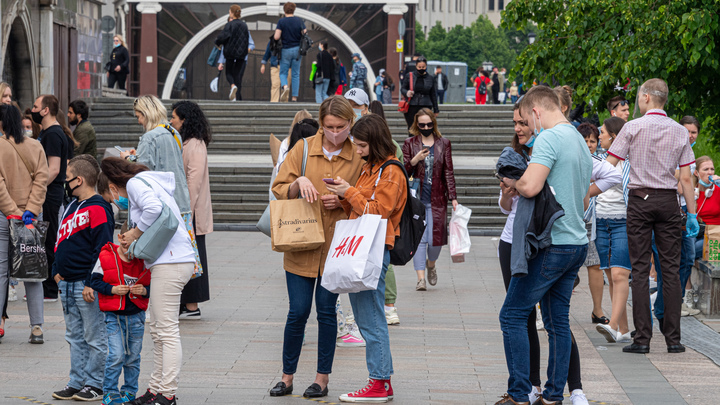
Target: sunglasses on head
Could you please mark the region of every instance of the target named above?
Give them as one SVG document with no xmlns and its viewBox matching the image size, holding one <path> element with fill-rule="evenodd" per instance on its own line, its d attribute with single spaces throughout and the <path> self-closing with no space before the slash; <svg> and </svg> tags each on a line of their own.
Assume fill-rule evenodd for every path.
<svg viewBox="0 0 720 405">
<path fill-rule="evenodd" d="M 433 128 L 433 123 L 418 123 L 418 127 L 421 128 L 430 129 L 428 128 Z"/>
<path fill-rule="evenodd" d="M 611 110 L 615 110 L 618 106 L 624 106 L 629 105 L 629 101 L 627 100 L 622 100 L 614 105 Z"/>
</svg>

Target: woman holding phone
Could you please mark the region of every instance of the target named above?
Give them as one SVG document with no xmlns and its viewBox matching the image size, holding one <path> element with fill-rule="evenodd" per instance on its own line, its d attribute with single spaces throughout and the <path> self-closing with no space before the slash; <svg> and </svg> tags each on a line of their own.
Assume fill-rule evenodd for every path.
<svg viewBox="0 0 720 405">
<path fill-rule="evenodd" d="M 452 201 L 453 211 L 458 205 L 456 192 L 450 141 L 442 136 L 437 126 L 435 115 L 429 108 L 423 108 L 415 116 L 414 121 L 409 131 L 414 136 L 405 140 L 402 148 L 405 168 L 409 176 L 412 176 L 421 182 L 416 196 L 425 204 L 427 227 L 413 260 L 418 279 L 416 287 L 416 291 L 426 291 L 426 268 L 427 270 L 427 282 L 433 286 L 437 284 L 437 275 L 435 263 L 439 256 L 442 246 L 448 244 L 447 225 L 447 208 L 448 200 Z"/>
<path fill-rule="evenodd" d="M 343 210 L 338 196 L 327 191 L 324 179 L 342 177 L 355 184 L 360 174 L 363 161 L 355 152 L 355 148 L 349 136 L 356 115 L 349 102 L 343 96 L 331 96 L 322 102 L 319 112 L 319 129 L 317 135 L 307 138 L 307 159 L 304 176 L 302 172 L 304 144 L 300 141 L 288 153 L 272 186 L 272 191 L 278 200 L 305 198 L 309 203 L 318 204 L 325 237 L 325 244 L 314 250 L 284 253 L 284 266 L 289 299 L 289 310 L 284 331 L 283 354 L 283 377 L 270 391 L 270 396 L 285 396 L 293 393 L 293 381 L 300 356 L 307 320 L 311 312 L 313 297 L 315 301 L 318 323 L 317 373 L 314 383 L 307 388 L 303 396 L 313 398 L 327 396 L 327 387 L 334 357 L 337 325 L 335 306 L 338 296 L 320 286 L 327 253 L 332 241 L 335 222 L 348 217 Z"/>
<path fill-rule="evenodd" d="M 400 231 L 399 225 L 407 199 L 407 181 L 402 169 L 393 163 L 381 170 L 382 165 L 393 160 L 399 162 L 395 155 L 396 148 L 392 142 L 390 131 L 384 119 L 374 114 L 370 114 L 359 119 L 355 124 L 352 130 L 357 155 L 367 162 L 362 168 L 362 172 L 354 187 L 340 177 L 326 186 L 329 191 L 343 198 L 341 202 L 344 210 L 354 220 L 365 213 L 379 215 L 387 220 L 383 265 L 378 284 L 377 289 L 349 294 L 357 324 L 366 342 L 366 358 L 369 375 L 368 383 L 360 390 L 339 396 L 341 402 L 386 402 L 394 398 L 390 380 L 393 370 L 388 328 L 384 315 L 385 289 L 385 278 L 390 260 L 390 252 Z"/>
</svg>

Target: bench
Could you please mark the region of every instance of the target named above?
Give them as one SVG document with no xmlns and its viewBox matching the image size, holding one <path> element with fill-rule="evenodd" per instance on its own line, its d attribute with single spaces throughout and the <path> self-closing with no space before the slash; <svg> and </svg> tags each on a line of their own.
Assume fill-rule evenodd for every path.
<svg viewBox="0 0 720 405">
<path fill-rule="evenodd" d="M 696 308 L 700 309 L 703 314 L 710 318 L 720 318 L 720 261 L 708 261 L 700 259 L 696 261 L 692 271 L 691 280 L 693 287 L 697 292 L 699 297 Z"/>
</svg>

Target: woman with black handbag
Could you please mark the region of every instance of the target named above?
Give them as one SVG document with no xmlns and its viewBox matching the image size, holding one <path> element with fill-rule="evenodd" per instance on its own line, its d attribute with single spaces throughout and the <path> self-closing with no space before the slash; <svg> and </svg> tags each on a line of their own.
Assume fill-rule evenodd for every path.
<svg viewBox="0 0 720 405">
<path fill-rule="evenodd" d="M 49 176 L 49 171 L 45 153 L 42 146 L 38 141 L 24 136 L 20 112 L 15 106 L 2 104 L 0 108 L 0 119 L 3 135 L 0 139 L 0 183 L 4 183 L 4 187 L 0 188 L 0 304 L 2 308 L 2 317 L 0 321 L 0 339 L 4 336 L 8 290 L 9 262 L 9 235 L 8 222 L 5 218 L 10 215 L 21 216 L 27 226 L 41 214 L 47 188 L 46 184 Z M 43 288 L 41 282 L 24 282 L 31 327 L 30 343 L 40 344 L 44 342 L 42 327 L 44 318 L 43 311 Z"/>
<path fill-rule="evenodd" d="M 110 59 L 106 66 L 108 82 L 108 87 L 112 89 L 117 82 L 118 89 L 125 90 L 126 78 L 129 72 L 129 54 L 122 36 L 118 34 L 113 37 L 113 48 Z"/>
<path fill-rule="evenodd" d="M 416 70 L 407 75 L 403 78 L 401 92 L 409 101 L 409 109 L 404 114 L 408 129 L 412 126 L 417 112 L 424 108 L 431 109 L 436 117 L 439 113 L 437 98 L 437 92 L 433 76 L 427 72 L 427 60 L 423 57 L 419 57 L 416 62 Z M 412 77 L 413 82 L 409 83 Z"/>
</svg>

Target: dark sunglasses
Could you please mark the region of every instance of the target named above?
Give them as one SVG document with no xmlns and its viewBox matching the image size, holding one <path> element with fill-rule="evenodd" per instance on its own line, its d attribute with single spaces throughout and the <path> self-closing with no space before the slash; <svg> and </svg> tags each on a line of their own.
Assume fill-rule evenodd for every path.
<svg viewBox="0 0 720 405">
<path fill-rule="evenodd" d="M 417 124 L 419 128 L 424 128 L 426 129 L 433 128 L 433 123 L 419 123 Z"/>
<path fill-rule="evenodd" d="M 629 105 L 629 101 L 627 100 L 622 100 L 614 105 L 611 109 L 612 110 L 616 109 L 619 106 L 624 106 Z"/>
</svg>

